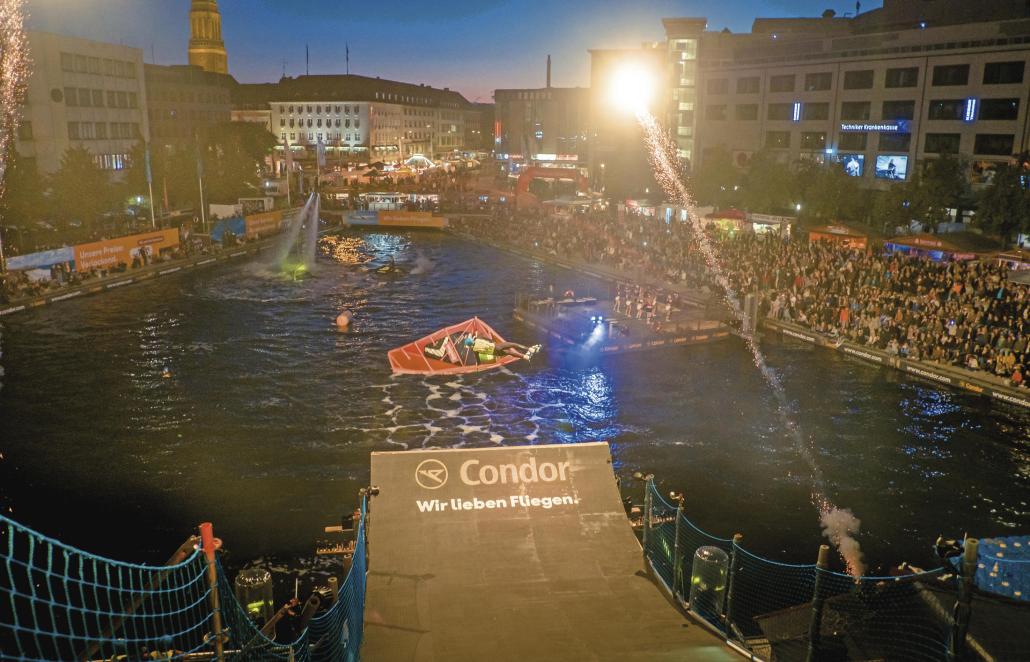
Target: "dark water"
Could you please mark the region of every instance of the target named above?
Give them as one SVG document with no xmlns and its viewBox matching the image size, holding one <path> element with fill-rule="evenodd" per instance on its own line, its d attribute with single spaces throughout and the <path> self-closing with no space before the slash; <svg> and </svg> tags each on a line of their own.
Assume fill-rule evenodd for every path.
<svg viewBox="0 0 1030 662">
<path fill-rule="evenodd" d="M 128 560 L 160 561 L 201 521 L 209 519 L 238 559 L 269 553 L 309 553 L 322 528 L 355 505 L 357 489 L 368 482 L 368 452 L 423 446 L 490 445 L 611 440 L 618 470 L 625 479 L 637 469 L 655 472 L 664 488 L 686 492 L 688 516 L 715 534 L 744 533 L 749 548 L 782 560 L 813 560 L 820 535 L 806 467 L 780 428 L 771 396 L 742 346 L 731 343 L 607 359 L 595 365 L 571 364 L 550 353 L 513 369 L 460 378 L 390 377 L 385 351 L 444 325 L 479 314 L 512 340 L 532 340 L 532 332 L 511 320 L 514 293 L 556 286 L 604 292 L 604 284 L 445 236 L 364 234 L 369 252 L 422 272 L 390 278 L 369 275 L 364 267 L 323 261 L 313 279 L 291 282 L 255 262 L 151 282 L 3 321 L 0 402 L 0 503 L 14 518 L 70 543 Z M 812 438 L 830 498 L 862 519 L 860 542 L 875 565 L 905 560 L 929 564 L 929 547 L 938 534 L 1003 535 L 1030 531 L 1030 416 L 803 345 L 767 341 L 770 365 L 781 373 L 805 434 Z M 331 321 L 344 306 L 356 312 L 353 331 L 340 334 Z"/>
</svg>

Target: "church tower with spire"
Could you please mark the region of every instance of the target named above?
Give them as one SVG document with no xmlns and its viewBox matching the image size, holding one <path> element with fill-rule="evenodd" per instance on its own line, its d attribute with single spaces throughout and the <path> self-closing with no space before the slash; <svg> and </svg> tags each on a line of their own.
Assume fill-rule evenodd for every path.
<svg viewBox="0 0 1030 662">
<path fill-rule="evenodd" d="M 206 71 L 223 74 L 227 74 L 227 55 L 221 33 L 221 19 L 216 0 L 192 0 L 190 14 L 191 36 L 189 43 L 189 64 L 198 66 Z"/>
</svg>

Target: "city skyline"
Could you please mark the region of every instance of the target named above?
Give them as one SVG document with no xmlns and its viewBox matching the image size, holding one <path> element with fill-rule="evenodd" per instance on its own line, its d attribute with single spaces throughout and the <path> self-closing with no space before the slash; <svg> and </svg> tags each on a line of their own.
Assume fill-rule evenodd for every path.
<svg viewBox="0 0 1030 662">
<path fill-rule="evenodd" d="M 749 0 L 676 2 L 660 0 L 643 7 L 615 0 L 577 1 L 556 5 L 525 0 L 474 3 L 464 0 L 437 7 L 392 0 L 372 6 L 355 6 L 326 19 L 336 2 L 316 0 L 302 13 L 277 0 L 220 0 L 223 32 L 229 56 L 229 72 L 241 82 L 273 82 L 283 74 L 294 76 L 305 74 L 306 49 L 310 54 L 310 74 L 344 73 L 349 46 L 351 73 L 397 80 L 415 81 L 458 90 L 471 101 L 490 102 L 495 88 L 544 87 L 546 55 L 552 55 L 554 86 L 589 86 L 589 49 L 627 47 L 663 39 L 660 18 L 668 16 L 707 16 L 710 30 L 748 31 L 755 17 L 819 16 L 828 7 L 841 15 L 856 8 L 853 3 L 822 0 Z M 168 65 L 187 62 L 189 0 L 157 0 L 145 3 L 122 0 L 28 0 L 29 28 L 134 46 L 143 50 L 145 61 Z M 883 2 L 863 2 L 862 11 L 878 8 Z M 290 34 L 289 43 L 278 35 Z"/>
</svg>

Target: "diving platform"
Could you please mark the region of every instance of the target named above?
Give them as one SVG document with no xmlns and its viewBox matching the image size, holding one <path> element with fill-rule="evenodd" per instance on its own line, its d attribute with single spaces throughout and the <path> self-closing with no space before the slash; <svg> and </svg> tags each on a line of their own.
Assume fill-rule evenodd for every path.
<svg viewBox="0 0 1030 662">
<path fill-rule="evenodd" d="M 682 616 L 644 569 L 642 551 L 622 503 L 607 443 L 389 452 L 371 454 L 372 497 L 369 513 L 369 560 L 362 659 L 428 662 L 438 660 L 739 660 L 717 635 Z"/>
<path fill-rule="evenodd" d="M 725 319 L 726 315 L 715 308 L 686 305 L 671 309 L 667 315 L 661 304 L 649 324 L 646 315 L 629 314 L 625 309 L 616 310 L 611 302 L 592 298 L 536 299 L 518 296 L 513 314 L 515 319 L 549 337 L 548 350 L 565 350 L 585 354 L 617 354 L 667 348 L 671 346 L 705 344 L 723 340 L 731 336 L 731 330 Z"/>
</svg>

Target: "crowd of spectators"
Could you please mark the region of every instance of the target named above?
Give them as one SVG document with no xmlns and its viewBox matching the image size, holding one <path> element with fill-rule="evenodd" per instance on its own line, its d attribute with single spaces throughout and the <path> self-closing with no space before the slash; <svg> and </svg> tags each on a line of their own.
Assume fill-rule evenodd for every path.
<svg viewBox="0 0 1030 662">
<path fill-rule="evenodd" d="M 1015 386 L 1026 387 L 1026 368 L 1030 352 L 1030 287 L 1009 282 L 1007 268 L 988 261 L 939 262 L 876 250 L 853 250 L 839 244 L 741 232 L 725 233 L 712 226 L 705 228 L 722 270 L 738 297 L 748 294 L 758 295 L 761 315 L 793 323 L 838 339 L 883 350 L 890 354 L 989 374 Z M 703 259 L 692 225 L 635 216 L 620 218 L 600 212 L 559 220 L 538 214 L 463 220 L 453 224 L 458 231 L 544 253 L 606 266 L 633 278 L 645 276 L 711 292 L 721 291 Z"/>
</svg>

